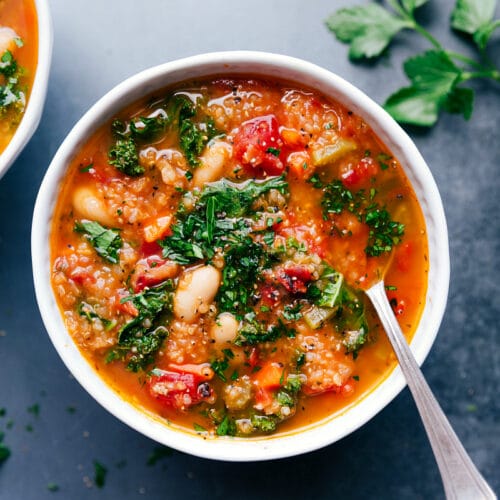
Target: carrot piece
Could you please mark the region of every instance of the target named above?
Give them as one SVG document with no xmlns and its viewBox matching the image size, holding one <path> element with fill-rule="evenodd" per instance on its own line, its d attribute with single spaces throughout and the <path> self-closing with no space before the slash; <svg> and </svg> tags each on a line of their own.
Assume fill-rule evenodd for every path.
<svg viewBox="0 0 500 500">
<path fill-rule="evenodd" d="M 171 215 L 157 217 L 148 224 L 144 226 L 143 231 L 145 241 L 149 243 L 153 242 L 161 238 L 165 235 L 171 224 L 172 217 Z"/>
<path fill-rule="evenodd" d="M 254 379 L 256 384 L 261 388 L 270 390 L 275 389 L 283 385 L 285 378 L 285 370 L 282 364 L 277 362 L 268 362 L 262 366 L 262 367 L 256 374 Z"/>
</svg>

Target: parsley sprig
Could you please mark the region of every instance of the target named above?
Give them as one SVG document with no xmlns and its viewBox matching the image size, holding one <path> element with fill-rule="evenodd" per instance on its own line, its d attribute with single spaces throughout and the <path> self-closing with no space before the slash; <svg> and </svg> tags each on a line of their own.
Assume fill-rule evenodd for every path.
<svg viewBox="0 0 500 500">
<path fill-rule="evenodd" d="M 433 48 L 406 60 L 403 66 L 404 71 L 410 81 L 410 86 L 399 89 L 388 98 L 383 107 L 399 122 L 428 127 L 436 124 L 440 111 L 461 114 L 468 120 L 473 112 L 474 90 L 462 84 L 474 78 L 485 78 L 500 82 L 500 72 L 487 57 L 486 47 L 493 33 L 500 25 L 500 19 L 493 19 L 496 0 L 457 0 L 451 15 L 451 25 L 455 30 L 471 35 L 480 53 L 480 59 L 473 59 L 462 54 L 445 49 L 439 41 L 416 20 L 415 11 L 429 0 L 386 0 L 390 10 L 374 3 L 341 9 L 332 14 L 326 21 L 327 26 L 341 42 L 350 44 L 349 57 L 354 60 L 380 57 L 401 30 L 409 29 L 421 34 Z"/>
<path fill-rule="evenodd" d="M 26 104 L 26 98 L 24 90 L 20 82 L 20 79 L 24 71 L 18 64 L 11 51 L 5 50 L 0 57 L 0 116 L 13 111 L 15 117 L 19 115 L 23 112 Z M 15 42 L 20 46 L 23 46 L 20 40 Z"/>
</svg>

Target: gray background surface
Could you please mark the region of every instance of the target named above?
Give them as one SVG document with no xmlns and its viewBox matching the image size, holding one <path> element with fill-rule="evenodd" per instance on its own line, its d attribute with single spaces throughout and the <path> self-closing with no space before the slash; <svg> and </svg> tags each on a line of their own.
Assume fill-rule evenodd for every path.
<svg viewBox="0 0 500 500">
<path fill-rule="evenodd" d="M 443 492 L 435 463 L 410 395 L 405 389 L 394 402 L 361 429 L 336 444 L 304 456 L 264 463 L 234 464 L 204 460 L 176 452 L 152 465 L 146 463 L 156 444 L 120 423 L 92 400 L 67 371 L 52 346 L 42 324 L 34 297 L 29 245 L 32 210 L 38 187 L 55 151 L 72 126 L 92 103 L 123 79 L 151 65 L 202 52 L 233 49 L 264 50 L 301 57 L 332 70 L 346 78 L 380 102 L 405 81 L 400 61 L 427 44 L 410 33 L 399 36 L 390 56 L 375 65 L 351 65 L 346 58 L 347 48 L 333 39 L 322 23 L 327 15 L 350 0 L 259 0 L 230 2 L 185 0 L 51 0 L 55 34 L 52 70 L 45 111 L 37 133 L 0 184 L 0 407 L 5 407 L 8 415 L 0 418 L 0 432 L 12 421 L 12 428 L 6 430 L 5 441 L 13 454 L 0 468 L 0 499 L 174 498 L 191 499 L 314 498 L 393 499 L 440 498 Z M 478 82 L 474 114 L 470 122 L 446 114 L 431 132 L 408 129 L 430 166 L 442 194 L 449 225 L 452 272 L 449 300 L 441 331 L 423 369 L 440 402 L 472 458 L 498 493 L 500 489 L 500 402 L 498 386 L 500 382 L 499 320 L 500 312 L 500 219 L 497 208 L 500 190 L 499 139 L 500 86 Z M 453 0 L 432 0 L 420 13 L 427 26 L 450 47 L 468 52 L 470 45 L 449 32 L 448 19 Z M 94 459 L 109 468 L 103 490 L 91 485 Z M 500 65 L 500 35 L 490 47 Z M 40 409 L 38 417 L 26 410 L 36 402 Z M 47 491 L 49 481 L 59 484 L 59 492 Z"/>
</svg>

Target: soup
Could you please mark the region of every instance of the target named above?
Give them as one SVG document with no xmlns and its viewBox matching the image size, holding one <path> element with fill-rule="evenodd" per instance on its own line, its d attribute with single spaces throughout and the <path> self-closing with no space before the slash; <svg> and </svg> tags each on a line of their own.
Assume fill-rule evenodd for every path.
<svg viewBox="0 0 500 500">
<path fill-rule="evenodd" d="M 32 0 L 0 0 L 0 154 L 5 150 L 16 130 L 21 120 L 28 101 L 34 78 L 37 63 L 38 41 L 36 9 Z"/>
<path fill-rule="evenodd" d="M 427 284 L 427 242 L 423 218 L 415 195 L 399 163 L 362 119 L 340 104 L 294 84 L 250 78 L 215 78 L 186 83 L 138 101 L 95 132 L 70 163 L 58 198 L 51 230 L 52 285 L 67 328 L 84 356 L 106 382 L 131 403 L 172 424 L 203 436 L 250 436 L 291 431 L 327 418 L 355 403 L 387 376 L 396 363 L 380 323 L 362 291 L 385 273 L 387 294 L 404 332 L 411 339 L 422 311 Z"/>
</svg>

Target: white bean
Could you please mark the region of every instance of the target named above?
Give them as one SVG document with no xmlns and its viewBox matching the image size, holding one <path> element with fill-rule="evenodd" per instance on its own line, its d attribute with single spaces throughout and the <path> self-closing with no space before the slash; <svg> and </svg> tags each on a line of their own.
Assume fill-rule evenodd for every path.
<svg viewBox="0 0 500 500">
<path fill-rule="evenodd" d="M 181 278 L 174 296 L 173 306 L 173 310 L 176 317 L 186 322 L 191 323 L 201 314 L 206 313 L 218 290 L 220 283 L 221 275 L 220 271 L 211 266 L 207 265 L 185 273 Z"/>
<path fill-rule="evenodd" d="M 210 332 L 212 338 L 218 346 L 224 346 L 224 344 L 230 343 L 235 340 L 238 332 L 239 327 L 239 323 L 232 313 L 224 312 L 217 317 L 216 321 L 213 325 Z"/>
<path fill-rule="evenodd" d="M 232 156 L 232 146 L 224 141 L 218 140 L 211 144 L 209 144 L 200 158 L 200 166 L 195 170 L 192 183 L 193 182 L 194 187 L 202 188 L 206 183 L 211 182 L 221 177 L 225 163 Z"/>
<path fill-rule="evenodd" d="M 8 27 L 0 27 L 0 54 L 2 54 L 8 50 L 14 52 L 16 48 L 16 44 L 15 42 L 17 35 L 15 31 Z"/>
<path fill-rule="evenodd" d="M 73 193 L 73 206 L 78 215 L 90 220 L 95 221 L 107 226 L 111 226 L 114 224 L 114 220 L 110 215 L 104 202 L 104 201 L 96 191 L 89 187 L 80 187 Z"/>
</svg>

